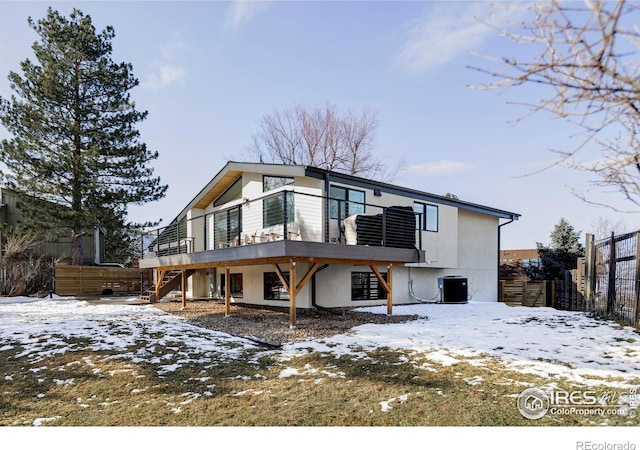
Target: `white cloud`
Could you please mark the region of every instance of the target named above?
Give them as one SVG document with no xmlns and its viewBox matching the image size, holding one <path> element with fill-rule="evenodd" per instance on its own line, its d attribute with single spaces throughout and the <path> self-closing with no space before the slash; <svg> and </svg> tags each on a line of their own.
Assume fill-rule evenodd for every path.
<svg viewBox="0 0 640 450">
<path fill-rule="evenodd" d="M 162 57 L 166 60 L 172 60 L 180 56 L 186 52 L 187 48 L 185 42 L 180 33 L 176 32 L 171 36 L 169 41 L 164 45 L 161 48 Z"/>
<path fill-rule="evenodd" d="M 178 81 L 186 77 L 187 73 L 186 68 L 174 62 L 180 59 L 187 51 L 187 47 L 180 33 L 174 33 L 169 39 L 167 43 L 163 45 L 160 49 L 162 57 L 162 62 L 157 62 L 157 67 L 154 71 L 147 75 L 146 79 L 140 84 L 144 88 L 154 90 L 161 90 Z"/>
<path fill-rule="evenodd" d="M 413 74 L 425 72 L 444 65 L 457 57 L 481 46 L 486 38 L 496 33 L 490 27 L 478 21 L 477 17 L 485 17 L 491 4 L 485 2 L 448 2 L 444 5 L 432 5 L 421 18 L 414 21 L 411 25 L 404 43 L 397 54 L 393 64 L 394 69 Z"/>
<path fill-rule="evenodd" d="M 266 0 L 255 1 L 243 0 L 235 0 L 229 5 L 226 16 L 225 27 L 229 30 L 236 30 L 247 23 L 257 15 L 263 11 L 269 6 L 270 1 Z"/>
<path fill-rule="evenodd" d="M 166 65 L 159 68 L 156 72 L 149 74 L 146 80 L 141 83 L 141 86 L 148 89 L 159 90 L 164 88 L 181 79 L 186 78 L 186 69 L 180 66 Z"/>
<path fill-rule="evenodd" d="M 471 164 L 462 162 L 443 159 L 444 160 L 435 161 L 423 164 L 414 165 L 410 166 L 406 169 L 408 172 L 415 173 L 422 175 L 440 175 L 465 172 L 475 168 L 475 166 Z"/>
</svg>

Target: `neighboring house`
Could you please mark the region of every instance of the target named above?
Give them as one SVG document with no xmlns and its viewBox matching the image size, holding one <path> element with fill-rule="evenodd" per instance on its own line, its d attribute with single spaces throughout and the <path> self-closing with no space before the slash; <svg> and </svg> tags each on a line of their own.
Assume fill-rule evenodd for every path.
<svg viewBox="0 0 640 450">
<path fill-rule="evenodd" d="M 541 267 L 541 259 L 537 249 L 517 249 L 513 250 L 500 250 L 500 264 L 519 265 L 524 268 L 537 267 Z"/>
<path fill-rule="evenodd" d="M 513 249 L 509 250 L 500 250 L 500 280 L 513 280 L 527 278 L 525 271 L 525 269 L 538 268 L 542 266 L 541 258 L 537 249 Z"/>
<path fill-rule="evenodd" d="M 156 290 L 145 299 L 155 301 L 177 286 L 181 286 L 183 302 L 188 298 L 225 298 L 228 310 L 232 302 L 290 307 L 291 325 L 295 325 L 295 308 L 325 308 L 385 305 L 391 314 L 392 305 L 441 300 L 444 277 L 456 276 L 465 281 L 465 296 L 477 301 L 498 301 L 499 227 L 519 218 L 519 214 L 403 187 L 307 166 L 229 162 L 180 212 L 170 226 L 152 232 L 145 239 L 147 250 L 138 265 L 156 270 Z"/>
<path fill-rule="evenodd" d="M 6 187 L 0 187 L 0 255 L 4 254 L 4 246 L 8 229 L 20 225 L 22 221 L 21 207 L 18 193 Z M 52 229 L 47 232 L 42 241 L 38 242 L 34 250 L 41 255 L 47 256 L 64 261 L 70 260 L 71 240 L 70 230 L 67 228 L 63 229 Z M 85 235 L 85 261 L 90 262 L 94 262 L 96 253 L 95 249 L 104 247 L 100 244 L 103 239 L 95 230 L 89 230 Z M 100 239 L 96 244 L 95 238 Z"/>
</svg>

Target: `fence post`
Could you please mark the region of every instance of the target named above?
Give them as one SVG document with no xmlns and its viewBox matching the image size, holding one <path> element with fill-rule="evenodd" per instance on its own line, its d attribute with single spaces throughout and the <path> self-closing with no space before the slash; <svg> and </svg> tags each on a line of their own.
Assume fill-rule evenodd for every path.
<svg viewBox="0 0 640 450">
<path fill-rule="evenodd" d="M 584 284 L 584 298 L 587 304 L 587 310 L 594 310 L 593 306 L 595 287 L 595 246 L 594 235 L 587 232 L 585 242 L 585 257 L 584 259 L 585 263 Z"/>
<path fill-rule="evenodd" d="M 611 314 L 615 308 L 616 292 L 616 260 L 615 237 L 615 233 L 611 232 L 610 244 L 609 267 L 608 287 L 606 311 L 607 315 Z"/>
<path fill-rule="evenodd" d="M 563 309 L 566 310 L 572 311 L 571 294 L 570 286 L 571 284 L 571 273 L 568 269 L 564 271 L 563 295 Z"/>
<path fill-rule="evenodd" d="M 635 326 L 640 326 L 640 230 L 636 234 L 636 244 L 635 261 L 636 265 L 635 286 L 635 298 L 636 302 L 635 309 Z"/>
</svg>

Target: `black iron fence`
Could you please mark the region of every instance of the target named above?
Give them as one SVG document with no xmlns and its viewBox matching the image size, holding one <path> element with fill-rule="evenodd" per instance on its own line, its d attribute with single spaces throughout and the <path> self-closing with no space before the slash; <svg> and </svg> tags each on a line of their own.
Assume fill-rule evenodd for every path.
<svg viewBox="0 0 640 450">
<path fill-rule="evenodd" d="M 633 325 L 639 325 L 640 303 L 640 291 L 639 287 L 640 277 L 639 251 L 640 239 L 640 230 L 616 236 L 613 232 L 610 237 L 588 243 L 588 251 L 585 260 L 585 299 L 588 309 L 607 316 L 615 318 L 625 323 Z"/>
<path fill-rule="evenodd" d="M 565 272 L 565 280 L 555 280 L 555 308 L 566 310 L 592 312 L 604 317 L 611 318 L 632 326 L 640 326 L 640 251 L 640 231 L 617 235 L 613 234 L 606 238 L 595 240 L 593 235 L 587 234 L 585 249 L 585 257 L 578 259 L 577 269 Z"/>
</svg>

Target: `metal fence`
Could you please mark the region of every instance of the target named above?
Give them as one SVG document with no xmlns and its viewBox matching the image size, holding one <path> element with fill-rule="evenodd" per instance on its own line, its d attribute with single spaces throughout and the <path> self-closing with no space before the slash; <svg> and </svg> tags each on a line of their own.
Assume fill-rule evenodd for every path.
<svg viewBox="0 0 640 450">
<path fill-rule="evenodd" d="M 601 316 L 617 320 L 625 324 L 640 327 L 640 230 L 619 235 L 612 234 L 608 237 L 596 240 L 592 234 L 587 234 L 584 258 L 578 258 L 577 269 L 566 271 L 564 280 L 554 280 L 554 307 L 564 310 L 594 312 Z"/>
<path fill-rule="evenodd" d="M 616 236 L 613 232 L 608 238 L 587 243 L 587 254 L 585 258 L 585 298 L 588 309 L 603 315 L 614 318 L 628 324 L 638 326 L 640 317 L 640 292 L 639 287 L 640 277 L 638 260 L 640 256 L 639 246 L 640 242 L 640 230 Z"/>
</svg>

